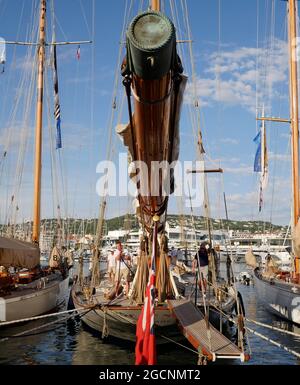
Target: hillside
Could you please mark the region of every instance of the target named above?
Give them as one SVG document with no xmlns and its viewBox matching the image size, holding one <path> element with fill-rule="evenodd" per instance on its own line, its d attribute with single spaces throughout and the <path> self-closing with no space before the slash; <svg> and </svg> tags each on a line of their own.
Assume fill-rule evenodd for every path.
<svg viewBox="0 0 300 385">
<path fill-rule="evenodd" d="M 284 232 L 287 230 L 287 226 L 275 225 L 269 222 L 257 221 L 239 221 L 219 219 L 211 219 L 212 226 L 214 230 L 223 229 L 227 229 L 237 231 L 253 233 L 270 231 L 275 232 Z M 62 222 L 64 228 L 69 228 L 69 233 L 84 234 L 95 234 L 97 225 L 97 219 L 80 219 L 70 218 L 68 219 L 63 219 Z M 138 230 L 138 221 L 134 215 L 124 215 L 105 220 L 104 228 L 105 233 L 112 230 L 125 229 Z M 168 215 L 168 224 L 173 227 L 181 225 L 187 226 L 191 226 L 191 220 L 189 216 L 171 215 Z M 56 219 L 43 219 L 41 222 L 41 227 L 47 231 L 57 229 L 57 223 Z M 206 221 L 204 217 L 199 216 L 194 218 L 197 229 L 206 229 Z M 29 231 L 33 223 L 27 222 L 28 223 L 16 225 L 16 230 L 21 228 L 25 231 Z M 0 225 L 0 231 L 6 232 L 6 226 Z"/>
</svg>

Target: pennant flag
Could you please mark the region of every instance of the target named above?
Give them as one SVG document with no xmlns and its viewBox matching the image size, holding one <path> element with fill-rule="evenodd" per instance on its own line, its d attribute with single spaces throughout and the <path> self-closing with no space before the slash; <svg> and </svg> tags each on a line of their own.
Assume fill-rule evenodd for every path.
<svg viewBox="0 0 300 385">
<path fill-rule="evenodd" d="M 262 140 L 261 145 L 261 174 L 260 181 L 259 202 L 259 212 L 261 212 L 263 204 L 263 192 L 267 186 L 268 180 L 268 158 L 266 142 L 266 134 L 265 125 L 263 121 L 263 124 L 261 128 L 261 136 Z"/>
<path fill-rule="evenodd" d="M 80 57 L 80 45 L 78 45 L 77 52 L 76 51 L 76 56 L 79 61 Z"/>
<path fill-rule="evenodd" d="M 266 133 L 265 124 L 263 123 L 261 131 L 262 142 L 261 145 L 262 150 L 261 151 L 261 166 L 262 170 L 261 179 L 261 183 L 262 189 L 265 189 L 267 187 L 268 179 L 268 155 L 267 150 Z"/>
<path fill-rule="evenodd" d="M 3 66 L 1 72 L 2 73 L 4 73 L 4 63 L 5 65 L 6 59 L 6 47 L 5 38 L 4 40 L 1 36 L 0 38 L 0 64 L 2 64 Z"/>
<path fill-rule="evenodd" d="M 60 107 L 58 89 L 58 84 L 57 67 L 56 46 L 54 43 L 53 52 L 53 56 L 54 86 L 54 102 L 55 100 L 54 114 L 56 122 L 56 149 L 58 149 L 62 148 L 61 131 Z"/>
<path fill-rule="evenodd" d="M 261 131 L 259 131 L 255 138 L 253 140 L 257 146 L 257 149 L 254 162 L 254 172 L 261 172 Z"/>
<path fill-rule="evenodd" d="M 136 331 L 136 338 L 137 336 L 135 351 L 135 365 L 152 365 L 156 364 L 156 346 L 154 330 L 154 312 L 155 290 L 156 273 L 155 272 L 155 264 L 157 236 L 157 222 L 155 222 L 154 227 L 153 241 L 152 248 L 151 266 L 145 297 L 144 304 L 141 311 L 138 321 Z"/>
<path fill-rule="evenodd" d="M 258 147 L 255 156 L 254 167 L 254 171 L 261 173 L 260 179 L 259 198 L 259 212 L 261 212 L 263 203 L 263 190 L 267 187 L 268 179 L 268 158 L 266 140 L 266 133 L 265 126 L 264 121 L 260 129 L 260 130 L 256 136 L 253 141 L 255 142 Z"/>
</svg>

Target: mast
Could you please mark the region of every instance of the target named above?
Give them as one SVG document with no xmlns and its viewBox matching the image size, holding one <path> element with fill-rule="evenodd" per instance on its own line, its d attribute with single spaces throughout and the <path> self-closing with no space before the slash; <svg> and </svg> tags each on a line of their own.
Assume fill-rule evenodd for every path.
<svg viewBox="0 0 300 385">
<path fill-rule="evenodd" d="M 152 0 L 151 5 L 151 9 L 155 11 L 160 11 L 160 0 Z"/>
<path fill-rule="evenodd" d="M 289 39 L 289 50 L 290 72 L 290 99 L 291 127 L 292 136 L 291 139 L 292 157 L 293 203 L 292 223 L 294 227 L 297 225 L 299 217 L 299 122 L 298 99 L 298 85 L 297 62 L 297 21 L 297 15 L 296 0 L 288 0 L 288 17 Z M 299 257 L 297 254 L 295 261 L 295 270 L 296 274 L 300 274 Z"/>
<path fill-rule="evenodd" d="M 40 224 L 41 189 L 41 167 L 42 145 L 42 126 L 43 104 L 43 94 L 44 72 L 45 44 L 45 33 L 46 11 L 46 0 L 41 0 L 40 7 L 40 17 L 38 59 L 38 72 L 37 95 L 36 117 L 35 140 L 35 151 L 34 174 L 34 194 L 33 217 L 33 227 L 32 240 L 35 244 L 39 242 Z"/>
</svg>

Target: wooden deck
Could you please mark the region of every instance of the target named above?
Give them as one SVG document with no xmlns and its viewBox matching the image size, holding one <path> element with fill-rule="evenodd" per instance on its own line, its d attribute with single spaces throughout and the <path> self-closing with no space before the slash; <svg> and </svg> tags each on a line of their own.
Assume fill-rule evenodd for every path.
<svg viewBox="0 0 300 385">
<path fill-rule="evenodd" d="M 184 299 L 180 300 L 168 300 L 169 307 L 173 314 L 175 316 L 184 335 L 194 347 L 210 360 L 214 360 L 222 358 L 228 358 L 244 360 L 244 354 L 238 347 L 209 323 L 209 328 L 207 329 L 206 321 L 204 316 L 200 310 L 194 306 L 194 304 L 189 300 Z"/>
</svg>

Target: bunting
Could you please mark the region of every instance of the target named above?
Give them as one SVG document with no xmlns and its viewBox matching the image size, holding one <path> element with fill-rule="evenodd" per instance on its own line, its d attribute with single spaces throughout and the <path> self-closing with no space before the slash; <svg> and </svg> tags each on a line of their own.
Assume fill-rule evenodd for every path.
<svg viewBox="0 0 300 385">
<path fill-rule="evenodd" d="M 56 149 L 58 149 L 62 148 L 61 129 L 61 128 L 60 107 L 58 89 L 57 65 L 56 46 L 54 43 L 53 52 L 53 57 L 54 87 L 54 99 L 55 103 L 54 110 L 54 114 L 56 122 Z"/>
</svg>

